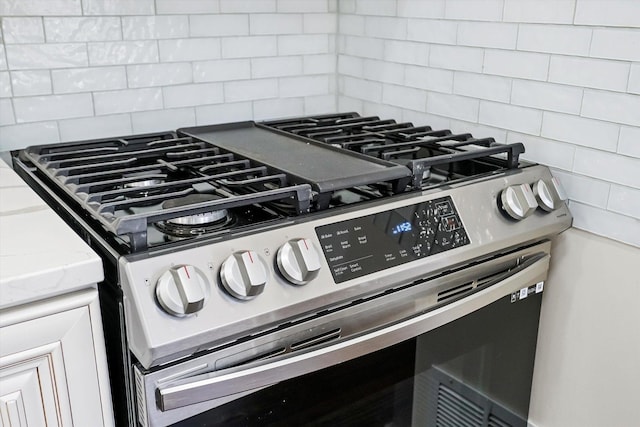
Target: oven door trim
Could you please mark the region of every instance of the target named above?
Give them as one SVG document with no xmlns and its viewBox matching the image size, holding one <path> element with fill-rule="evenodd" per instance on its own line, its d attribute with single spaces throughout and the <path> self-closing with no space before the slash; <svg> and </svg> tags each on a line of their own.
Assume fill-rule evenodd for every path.
<svg viewBox="0 0 640 427">
<path fill-rule="evenodd" d="M 157 407 L 164 412 L 207 401 L 222 400 L 232 400 L 227 398 L 235 395 L 247 393 L 282 381 L 336 365 L 376 351 L 423 334 L 455 320 L 531 285 L 546 279 L 550 255 L 544 251 L 510 272 L 508 276 L 473 294 L 436 309 L 366 334 L 349 339 L 339 343 L 282 359 L 231 372 L 212 372 L 162 384 L 156 384 L 155 394 Z"/>
</svg>

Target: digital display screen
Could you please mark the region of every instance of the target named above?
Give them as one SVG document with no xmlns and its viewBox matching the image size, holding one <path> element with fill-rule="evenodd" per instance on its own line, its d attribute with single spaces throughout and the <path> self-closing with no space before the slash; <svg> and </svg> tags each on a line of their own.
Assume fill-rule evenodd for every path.
<svg viewBox="0 0 640 427">
<path fill-rule="evenodd" d="M 411 222 L 406 221 L 395 225 L 392 229 L 392 234 L 396 235 L 401 233 L 408 232 L 412 230 L 412 226 Z"/>
<path fill-rule="evenodd" d="M 395 209 L 379 212 L 374 214 L 322 226 L 315 229 L 335 281 L 337 283 L 419 259 L 468 244 L 469 240 L 451 198 L 445 197 Z"/>
</svg>

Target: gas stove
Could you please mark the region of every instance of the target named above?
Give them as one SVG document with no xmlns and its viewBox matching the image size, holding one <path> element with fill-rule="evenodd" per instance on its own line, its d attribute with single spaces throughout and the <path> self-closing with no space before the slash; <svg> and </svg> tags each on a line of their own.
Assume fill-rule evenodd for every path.
<svg viewBox="0 0 640 427">
<path fill-rule="evenodd" d="M 514 264 L 497 260 L 549 239 L 572 223 L 562 188 L 546 167 L 522 161 L 523 144 L 501 144 L 490 139 L 352 113 L 342 113 L 256 122 L 252 121 L 186 128 L 168 132 L 28 147 L 13 154 L 14 167 L 104 258 L 106 280 L 100 287 L 113 386 L 128 391 L 119 404 L 129 423 L 149 424 L 175 422 L 221 403 L 180 403 L 163 394 L 158 386 L 195 375 L 248 366 L 329 345 L 418 314 L 410 310 L 385 311 L 385 303 L 395 308 L 401 294 L 431 278 L 451 277 L 490 261 L 497 265 L 484 278 L 518 267 L 527 257 L 519 254 Z M 429 289 L 429 304 L 417 310 L 422 313 L 480 291 L 489 280 L 476 280 Z M 357 327 L 345 319 L 356 309 Z M 378 310 L 363 310 L 374 300 Z"/>
</svg>

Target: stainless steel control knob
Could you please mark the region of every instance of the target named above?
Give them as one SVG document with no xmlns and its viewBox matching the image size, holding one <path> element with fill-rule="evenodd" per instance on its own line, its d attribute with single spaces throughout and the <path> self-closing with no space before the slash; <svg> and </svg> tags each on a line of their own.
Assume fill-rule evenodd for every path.
<svg viewBox="0 0 640 427">
<path fill-rule="evenodd" d="M 539 206 L 545 211 L 550 212 L 558 208 L 563 201 L 567 199 L 566 193 L 555 176 L 554 177 L 550 180 L 538 180 L 533 186 L 533 191 Z"/>
<path fill-rule="evenodd" d="M 192 265 L 178 265 L 171 268 L 162 274 L 157 283 L 156 288 L 156 297 L 161 307 L 169 314 L 180 317 L 195 313 L 202 309 L 209 295 L 209 285 L 207 280 L 203 273 Z"/>
<path fill-rule="evenodd" d="M 502 191 L 501 198 L 502 206 L 509 216 L 517 220 L 523 219 L 530 215 L 534 212 L 538 205 L 537 201 L 529 184 L 522 184 L 520 185 L 511 186 Z"/>
<path fill-rule="evenodd" d="M 232 296 L 238 299 L 247 300 L 254 298 L 258 295 L 263 292 L 268 277 L 268 273 L 264 263 L 255 251 L 240 251 L 231 255 L 223 262 L 220 273 L 221 282 L 225 290 Z"/>
<path fill-rule="evenodd" d="M 281 274 L 290 282 L 297 285 L 305 285 L 315 278 L 320 268 L 320 257 L 318 252 L 312 242 L 309 239 L 300 238 L 287 241 L 278 251 L 276 260 L 278 268 Z"/>
</svg>

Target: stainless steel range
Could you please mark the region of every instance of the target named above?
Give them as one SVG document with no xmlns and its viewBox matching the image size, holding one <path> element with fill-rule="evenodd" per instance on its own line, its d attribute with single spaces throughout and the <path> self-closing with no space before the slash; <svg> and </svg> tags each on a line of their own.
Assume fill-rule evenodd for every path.
<svg viewBox="0 0 640 427">
<path fill-rule="evenodd" d="M 546 167 L 520 161 L 523 144 L 498 144 L 495 140 L 349 113 L 261 122 L 244 122 L 181 129 L 171 132 L 37 146 L 13 153 L 14 168 L 104 257 L 106 280 L 100 287 L 116 414 L 120 425 L 309 425 L 314 424 L 419 425 L 526 425 L 540 303 L 549 261 L 550 238 L 572 224 L 562 188 Z"/>
</svg>

